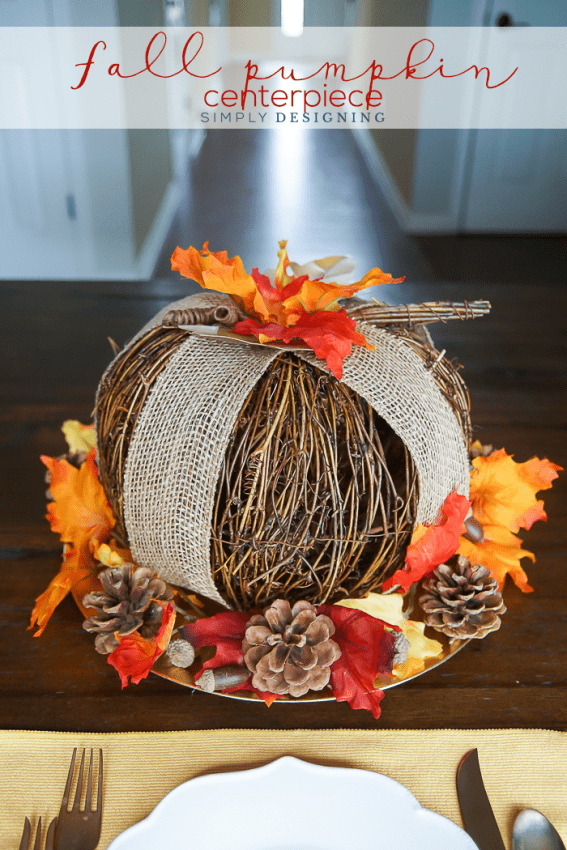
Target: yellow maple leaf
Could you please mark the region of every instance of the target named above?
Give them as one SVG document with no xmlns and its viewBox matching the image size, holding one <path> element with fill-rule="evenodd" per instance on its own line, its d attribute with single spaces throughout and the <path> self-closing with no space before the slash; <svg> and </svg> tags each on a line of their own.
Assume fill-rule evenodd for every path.
<svg viewBox="0 0 567 850">
<path fill-rule="evenodd" d="M 67 544 L 61 569 L 44 592 L 36 600 L 31 619 L 30 627 L 39 626 L 36 637 L 42 633 L 52 613 L 71 589 L 76 599 L 80 601 L 87 592 L 99 588 L 97 576 L 98 567 L 93 554 L 100 544 L 108 539 L 115 522 L 112 512 L 99 479 L 94 457 L 96 450 L 92 448 L 79 470 L 66 461 L 43 456 L 42 460 L 51 472 L 50 488 L 54 501 L 49 504 L 47 516 L 53 531 L 59 533 L 61 541 Z"/>
<path fill-rule="evenodd" d="M 122 549 L 114 545 L 112 542 L 101 544 L 94 552 L 94 557 L 102 564 L 107 567 L 116 567 L 126 563 L 132 563 L 132 555 L 130 549 Z"/>
<path fill-rule="evenodd" d="M 472 461 L 474 469 L 471 474 L 470 495 L 474 517 L 484 526 L 502 525 L 512 532 L 517 532 L 522 528 L 529 530 L 535 521 L 547 519 L 542 501 L 535 498 L 537 492 L 551 487 L 561 468 L 546 459 L 541 460 L 535 457 L 525 463 L 517 463 L 503 448 L 492 453 L 487 457 L 479 456 Z"/>
<path fill-rule="evenodd" d="M 399 626 L 410 644 L 407 658 L 405 662 L 394 666 L 392 675 L 396 678 L 403 679 L 421 672 L 425 669 L 425 663 L 428 658 L 437 657 L 443 650 L 442 644 L 434 639 L 427 638 L 424 633 L 425 624 L 405 619 L 403 612 L 403 596 L 397 593 L 387 594 L 377 594 L 372 592 L 362 599 L 345 599 L 335 603 L 341 606 L 360 610 L 393 626 Z"/>
<path fill-rule="evenodd" d="M 76 420 L 66 420 L 63 424 L 61 430 L 62 430 L 68 445 L 70 454 L 74 454 L 78 452 L 88 452 L 96 446 L 96 437 L 94 424 L 84 425 Z"/>
<path fill-rule="evenodd" d="M 458 553 L 468 558 L 471 564 L 480 564 L 486 567 L 495 576 L 502 590 L 507 573 L 515 583 L 523 592 L 532 592 L 533 588 L 528 583 L 527 576 L 520 564 L 521 558 L 528 558 L 535 563 L 534 554 L 522 548 L 522 541 L 507 528 L 502 525 L 483 525 L 484 539 L 482 543 L 474 543 L 464 537 L 460 537 Z"/>
<path fill-rule="evenodd" d="M 410 641 L 410 647 L 406 661 L 393 667 L 393 677 L 400 679 L 405 679 L 425 671 L 426 659 L 438 657 L 443 651 L 443 645 L 437 640 L 424 636 L 425 624 L 421 622 L 408 620 L 402 629 L 405 636 Z"/>
</svg>

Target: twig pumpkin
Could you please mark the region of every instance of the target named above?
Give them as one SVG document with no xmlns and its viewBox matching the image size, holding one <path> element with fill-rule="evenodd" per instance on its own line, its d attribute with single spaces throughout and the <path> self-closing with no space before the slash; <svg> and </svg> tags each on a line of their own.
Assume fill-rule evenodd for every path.
<svg viewBox="0 0 567 850">
<path fill-rule="evenodd" d="M 447 494 L 455 490 L 468 495 L 469 396 L 457 371 L 430 343 L 426 334 L 409 322 L 373 327 L 373 318 L 359 325 L 376 350 L 357 348 L 345 362 L 343 381 L 338 381 L 311 352 L 216 339 L 162 324 L 167 313 L 215 307 L 228 297 L 208 292 L 185 299 L 161 311 L 112 362 L 99 387 L 96 418 L 100 474 L 108 499 L 137 564 L 151 567 L 169 582 L 200 593 L 228 607 L 245 610 L 262 606 L 279 597 L 325 603 L 344 595 L 359 596 L 380 586 L 402 564 L 415 522 L 434 522 Z M 347 302 L 356 319 L 361 303 Z"/>
</svg>

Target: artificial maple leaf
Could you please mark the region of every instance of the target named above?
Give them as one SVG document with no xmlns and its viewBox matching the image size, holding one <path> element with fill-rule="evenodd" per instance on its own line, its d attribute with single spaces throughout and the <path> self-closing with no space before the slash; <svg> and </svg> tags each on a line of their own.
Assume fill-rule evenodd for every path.
<svg viewBox="0 0 567 850">
<path fill-rule="evenodd" d="M 314 352 L 318 358 L 325 360 L 327 366 L 337 379 L 342 379 L 344 358 L 352 353 L 352 343 L 363 346 L 372 351 L 374 347 L 367 342 L 364 336 L 356 331 L 356 324 L 342 309 L 337 312 L 303 313 L 294 326 L 289 328 L 274 323 L 260 325 L 253 318 L 235 324 L 235 331 L 242 334 L 255 335 L 262 341 L 281 340 L 288 343 L 295 339 L 302 339 Z"/>
<path fill-rule="evenodd" d="M 292 292 L 287 288 L 298 280 L 288 276 L 286 270 L 291 265 L 286 252 L 286 242 L 282 240 L 278 254 L 279 260 L 275 275 L 276 288 L 286 294 L 286 309 L 290 315 L 300 315 L 304 311 L 312 314 L 317 311 L 338 310 L 337 299 L 351 297 L 357 292 L 368 287 L 383 284 L 393 284 L 403 281 L 404 277 L 395 279 L 390 274 L 382 272 L 379 268 L 372 268 L 361 280 L 351 284 L 338 284 L 317 279 L 313 280 L 305 278 L 298 292 Z"/>
<path fill-rule="evenodd" d="M 223 689 L 221 693 L 231 693 L 242 690 L 246 690 L 254 693 L 264 701 L 267 707 L 270 707 L 276 699 L 280 698 L 281 695 L 265 691 L 261 691 L 251 685 L 252 675 L 251 672 L 249 679 L 245 682 L 233 687 Z"/>
<path fill-rule="evenodd" d="M 381 713 L 380 703 L 384 695 L 383 691 L 374 687 L 375 678 L 380 674 L 389 675 L 392 669 L 395 639 L 394 635 L 386 631 L 382 621 L 362 611 L 331 605 L 319 605 L 316 613 L 329 616 L 335 625 L 335 633 L 331 636 L 341 650 L 341 657 L 331 665 L 331 684 L 336 701 L 347 701 L 352 708 L 369 710 L 376 719 Z"/>
<path fill-rule="evenodd" d="M 203 274 L 210 273 L 217 273 L 222 274 L 223 269 L 228 268 L 232 270 L 232 277 L 245 278 L 247 274 L 239 256 L 229 258 L 226 251 L 216 252 L 210 252 L 207 241 L 200 252 L 191 246 L 186 250 L 176 247 L 171 259 L 173 269 L 178 271 L 184 276 L 194 280 L 204 286 Z"/>
<path fill-rule="evenodd" d="M 95 609 L 85 607 L 82 600 L 89 594 L 97 592 L 102 592 L 103 588 L 97 574 L 93 569 L 89 568 L 88 574 L 77 582 L 69 589 L 77 606 L 84 617 L 87 618 L 96 614 Z"/>
<path fill-rule="evenodd" d="M 67 442 L 70 454 L 75 454 L 79 452 L 88 452 L 96 446 L 96 438 L 95 429 L 93 424 L 85 425 L 76 420 L 66 420 L 63 424 L 61 429 Z"/>
<path fill-rule="evenodd" d="M 175 622 L 176 616 L 174 607 L 171 602 L 166 605 L 162 604 L 163 611 L 162 618 L 162 623 L 156 637 L 150 640 L 142 637 L 138 631 L 121 638 L 118 647 L 108 657 L 108 663 L 115 667 L 120 676 L 122 689 L 128 685 L 130 678 L 132 683 L 137 684 L 143 679 L 147 677 L 155 661 L 163 654 L 169 643 Z"/>
<path fill-rule="evenodd" d="M 424 636 L 425 624 L 417 621 L 408 621 L 402 631 L 410 644 L 406 661 L 394 666 L 392 674 L 394 678 L 404 680 L 425 671 L 427 659 L 437 657 L 443 653 L 443 645 L 439 641 Z"/>
<path fill-rule="evenodd" d="M 45 592 L 38 597 L 32 613 L 30 628 L 37 624 L 39 628 L 35 636 L 41 635 L 54 610 L 71 589 L 78 586 L 82 597 L 91 589 L 96 589 L 88 578 L 98 570 L 92 553 L 99 544 L 107 540 L 115 523 L 110 506 L 98 477 L 98 473 L 94 459 L 96 449 L 92 449 L 79 470 L 66 461 L 42 456 L 42 460 L 51 472 L 50 488 L 54 501 L 49 504 L 47 517 L 50 522 L 52 530 L 60 534 L 60 540 L 68 545 L 60 572 L 51 582 Z"/>
<path fill-rule="evenodd" d="M 377 268 L 372 269 L 358 282 L 344 285 L 320 280 L 311 280 L 305 275 L 298 277 L 288 275 L 287 270 L 291 265 L 286 252 L 286 242 L 282 240 L 278 254 L 279 260 L 275 273 L 274 287 L 266 275 L 260 274 L 256 268 L 248 276 L 239 257 L 228 258 L 226 252 L 210 253 L 207 242 L 200 253 L 193 246 L 184 251 L 178 247 L 172 257 L 172 268 L 185 276 L 197 281 L 203 287 L 220 291 L 235 297 L 248 315 L 256 318 L 266 324 L 273 321 L 289 328 L 302 313 L 340 309 L 336 299 L 349 297 L 362 289 L 381 284 L 401 282 L 404 278 L 396 279 Z"/>
<path fill-rule="evenodd" d="M 59 460 L 43 456 L 41 459 L 51 472 L 50 489 L 54 500 L 48 504 L 47 518 L 50 522 L 52 530 L 60 534 L 61 541 L 72 545 L 76 550 L 87 551 L 92 540 L 98 545 L 107 540 L 110 532 L 115 524 L 111 509 L 98 476 L 98 472 L 95 462 L 95 451 L 93 448 L 79 469 L 73 466 L 65 460 Z"/>
<path fill-rule="evenodd" d="M 240 305 L 246 313 L 252 313 L 266 309 L 252 276 L 247 274 L 238 255 L 229 259 L 226 252 L 209 252 L 207 241 L 200 252 L 191 246 L 186 250 L 176 247 L 171 259 L 172 269 L 178 271 L 184 276 L 197 282 L 204 288 L 218 291 L 231 295 Z"/>
<path fill-rule="evenodd" d="M 120 566 L 125 563 L 129 563 L 133 561 L 132 552 L 128 549 L 121 548 L 111 543 L 105 543 L 100 545 L 94 552 L 94 557 L 103 565 L 107 567 L 115 567 Z"/>
<path fill-rule="evenodd" d="M 504 585 L 506 575 L 509 574 L 516 585 L 524 592 L 532 592 L 533 588 L 528 584 L 527 575 L 520 565 L 521 558 L 528 558 L 535 563 L 535 556 L 531 552 L 521 549 L 522 541 L 507 528 L 501 525 L 483 525 L 484 539 L 482 543 L 473 543 L 464 537 L 460 537 L 458 553 L 468 558 L 471 564 L 480 564 L 488 568 L 497 580 L 501 590 Z"/>
<path fill-rule="evenodd" d="M 279 286 L 277 277 L 275 288 L 268 277 L 260 273 L 258 269 L 252 269 L 252 276 L 260 294 L 264 305 L 263 309 L 256 310 L 254 317 L 263 324 L 275 323 L 287 327 L 292 326 L 305 311 L 305 307 L 297 302 L 297 306 L 292 306 L 292 301 L 302 289 L 305 283 L 311 283 L 305 275 L 290 280 L 285 287 Z"/>
<path fill-rule="evenodd" d="M 32 611 L 29 629 L 36 625 L 39 627 L 33 637 L 39 637 L 43 632 L 51 616 L 56 608 L 74 586 L 80 586 L 82 594 L 86 593 L 89 585 L 88 579 L 91 573 L 91 567 L 80 568 L 77 564 L 75 559 L 65 560 L 65 558 L 58 574 L 52 580 L 45 591 L 36 598 L 36 603 Z"/>
<path fill-rule="evenodd" d="M 335 604 L 344 607 L 361 610 L 389 625 L 398 628 L 409 641 L 409 648 L 406 661 L 393 667 L 392 675 L 396 678 L 403 679 L 408 678 L 424 670 L 426 659 L 440 655 L 443 650 L 443 646 L 439 641 L 425 637 L 424 632 L 425 627 L 423 623 L 416 622 L 405 618 L 403 611 L 404 598 L 399 594 L 378 594 L 372 592 L 362 599 L 347 599 L 341 600 Z"/>
<path fill-rule="evenodd" d="M 345 598 L 333 603 L 338 606 L 362 611 L 380 620 L 388 626 L 401 627 L 404 621 L 403 608 L 403 597 L 397 594 L 380 594 L 371 592 L 362 598 Z"/>
<path fill-rule="evenodd" d="M 311 280 L 305 275 L 295 277 L 287 273 L 292 266 L 286 253 L 286 242 L 282 240 L 278 254 L 279 260 L 273 285 L 267 276 L 255 269 L 248 276 L 239 257 L 229 259 L 226 252 L 211 253 L 206 242 L 201 252 L 192 247 L 184 251 L 178 247 L 172 257 L 172 268 L 206 288 L 220 291 L 232 296 L 248 316 L 248 320 L 236 324 L 234 330 L 238 333 L 257 336 L 260 341 L 302 339 L 321 358 L 326 360 L 328 366 L 337 377 L 341 378 L 343 358 L 351 353 L 353 343 L 372 349 L 362 334 L 355 331 L 355 324 L 340 307 L 337 299 L 349 297 L 362 289 L 379 284 L 400 282 L 403 278 L 396 279 L 377 268 L 371 270 L 358 282 L 346 285 L 318 280 Z M 335 320 L 328 317 L 332 314 L 341 315 Z M 290 335 L 289 330 L 292 326 L 296 332 Z"/>
<path fill-rule="evenodd" d="M 474 469 L 471 475 L 471 499 L 474 517 L 483 525 L 502 525 L 516 533 L 522 528 L 529 530 L 535 521 L 547 519 L 543 501 L 535 499 L 535 495 L 538 491 L 551 488 L 553 480 L 558 477 L 558 473 L 562 468 L 546 459 L 533 458 L 525 463 L 517 463 L 502 449 L 492 452 L 488 457 L 480 456 L 472 461 Z"/>
<path fill-rule="evenodd" d="M 242 646 L 246 626 L 251 616 L 251 612 L 226 611 L 210 617 L 201 619 L 183 626 L 180 630 L 193 646 L 197 650 L 205 646 L 216 648 L 215 656 L 203 664 L 203 670 L 229 665 L 244 665 Z"/>
<path fill-rule="evenodd" d="M 417 534 L 408 548 L 404 567 L 396 572 L 383 586 L 383 590 L 387 590 L 395 585 L 400 585 L 401 592 L 406 592 L 412 584 L 418 581 L 457 552 L 459 545 L 459 538 L 462 532 L 464 520 L 470 508 L 470 503 L 466 498 L 455 492 L 448 495 L 442 508 L 442 517 L 441 521 L 426 528 L 425 532 L 418 528 Z"/>
</svg>

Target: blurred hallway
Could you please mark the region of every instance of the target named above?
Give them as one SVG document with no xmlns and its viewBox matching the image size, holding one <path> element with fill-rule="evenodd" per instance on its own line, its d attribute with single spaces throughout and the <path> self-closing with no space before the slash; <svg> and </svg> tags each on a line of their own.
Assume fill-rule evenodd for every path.
<svg viewBox="0 0 567 850">
<path fill-rule="evenodd" d="M 287 238 L 289 254 L 300 262 L 325 255 L 345 253 L 353 255 L 361 275 L 375 264 L 396 276 L 405 275 L 408 283 L 498 282 L 511 284 L 521 281 L 563 283 L 567 270 L 567 236 L 503 236 L 469 235 L 414 237 L 404 233 L 368 170 L 350 131 L 293 133 L 282 129 L 257 131 L 237 130 L 209 132 L 197 157 L 187 166 L 182 200 L 155 269 L 154 278 L 179 280 L 178 272 L 171 272 L 170 257 L 175 247 L 200 246 L 209 239 L 211 250 L 228 250 L 229 255 L 240 254 L 247 269 L 256 266 L 262 269 L 275 265 L 278 240 Z"/>
<path fill-rule="evenodd" d="M 261 269 L 275 265 L 278 240 L 287 239 L 289 255 L 301 262 L 321 256 L 348 253 L 355 257 L 358 269 L 365 271 L 378 264 L 400 276 L 393 265 L 411 266 L 419 277 L 430 278 L 431 270 L 417 245 L 401 233 L 389 208 L 372 184 L 353 137 L 350 132 L 296 132 L 283 130 L 209 132 L 198 156 L 189 169 L 184 203 L 178 213 L 154 275 L 159 278 L 170 277 L 169 258 L 176 244 L 200 246 L 209 239 L 211 249 L 240 254 L 246 267 L 257 266 Z"/>
</svg>

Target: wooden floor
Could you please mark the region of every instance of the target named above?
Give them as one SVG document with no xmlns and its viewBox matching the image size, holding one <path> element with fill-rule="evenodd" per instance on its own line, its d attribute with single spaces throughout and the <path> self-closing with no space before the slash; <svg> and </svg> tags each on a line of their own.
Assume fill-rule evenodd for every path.
<svg viewBox="0 0 567 850">
<path fill-rule="evenodd" d="M 407 281 L 380 294 L 394 302 L 435 299 L 488 298 L 494 306 L 489 318 L 434 328 L 435 342 L 462 363 L 471 394 L 476 436 L 525 460 L 536 454 L 567 467 L 566 426 L 567 342 L 565 337 L 567 240 L 563 238 L 433 238 L 414 240 L 402 234 L 366 172 L 349 133 L 307 133 L 299 177 L 283 168 L 275 133 L 210 133 L 187 181 L 192 207 L 181 209 L 152 283 L 1 282 L 0 287 L 1 390 L 0 435 L 0 522 L 2 662 L 0 666 L 0 727 L 103 731 L 241 727 L 376 727 L 371 715 L 337 704 L 264 707 L 186 691 L 154 677 L 121 693 L 117 675 L 96 652 L 70 599 L 60 605 L 42 638 L 35 640 L 26 628 L 33 602 L 59 568 L 60 546 L 45 520 L 43 471 L 38 455 L 56 455 L 65 450 L 59 424 L 68 417 L 88 421 L 98 380 L 111 357 L 108 335 L 123 344 L 161 307 L 192 290 L 190 285 L 168 272 L 166 258 L 174 246 L 211 242 L 211 247 L 241 254 L 247 267 L 273 265 L 277 240 L 285 236 L 300 260 L 344 250 L 357 258 L 361 274 L 376 263 Z M 471 645 L 439 669 L 387 693 L 379 725 L 385 728 L 478 727 L 539 727 L 567 729 L 567 571 L 565 475 L 545 497 L 549 518 L 524 535 L 526 546 L 537 554 L 537 564 L 526 566 L 535 593 L 524 596 L 512 585 L 506 587 L 507 612 L 501 631 Z"/>
<path fill-rule="evenodd" d="M 462 282 L 476 284 L 462 292 L 474 297 L 476 286 L 485 283 L 564 283 L 567 278 L 567 236 L 547 237 L 503 237 L 469 236 L 413 238 L 404 234 L 380 191 L 376 187 L 350 131 L 303 132 L 300 142 L 284 131 L 235 131 L 210 132 L 192 169 L 188 169 L 183 201 L 156 268 L 156 277 L 179 279 L 170 267 L 170 256 L 176 245 L 199 247 L 209 239 L 211 249 L 240 254 L 247 268 L 274 266 L 278 240 L 287 238 L 289 255 L 301 260 L 338 253 L 349 253 L 355 257 L 361 273 L 376 265 L 412 283 Z M 390 290 L 390 301 L 397 296 Z"/>
</svg>

